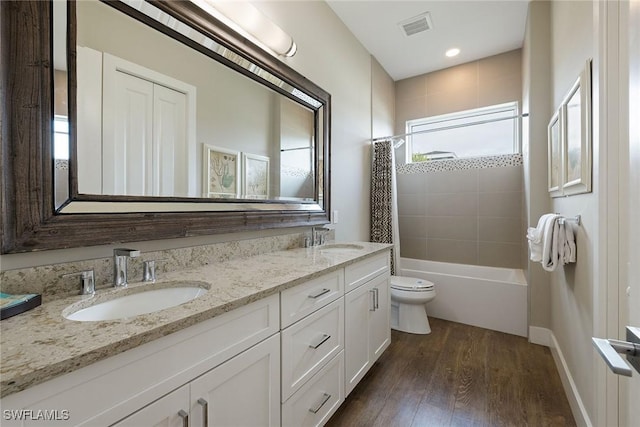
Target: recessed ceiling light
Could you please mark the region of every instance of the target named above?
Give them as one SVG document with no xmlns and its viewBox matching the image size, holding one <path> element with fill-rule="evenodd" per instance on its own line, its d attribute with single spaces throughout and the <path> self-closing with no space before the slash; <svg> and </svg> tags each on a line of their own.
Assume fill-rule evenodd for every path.
<svg viewBox="0 0 640 427">
<path fill-rule="evenodd" d="M 445 54 L 448 57 L 453 57 L 457 56 L 460 52 L 460 49 L 456 48 L 452 48 L 452 49 L 447 50 Z"/>
</svg>

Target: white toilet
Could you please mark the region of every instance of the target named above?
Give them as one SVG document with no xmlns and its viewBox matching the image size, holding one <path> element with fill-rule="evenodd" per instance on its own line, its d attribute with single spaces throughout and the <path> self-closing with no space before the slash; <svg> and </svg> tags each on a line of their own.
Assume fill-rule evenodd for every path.
<svg viewBox="0 0 640 427">
<path fill-rule="evenodd" d="M 399 331 L 417 334 L 430 334 L 431 330 L 426 312 L 425 304 L 435 298 L 436 294 L 435 288 L 433 283 L 426 280 L 408 277 L 398 276 L 391 276 L 391 287 L 390 291 L 391 297 L 391 328 Z"/>
</svg>

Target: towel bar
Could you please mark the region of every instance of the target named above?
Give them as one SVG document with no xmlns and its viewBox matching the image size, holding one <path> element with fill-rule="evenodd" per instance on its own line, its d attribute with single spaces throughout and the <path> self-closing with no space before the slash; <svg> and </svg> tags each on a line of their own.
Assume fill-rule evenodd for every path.
<svg viewBox="0 0 640 427">
<path fill-rule="evenodd" d="M 560 224 L 564 224 L 567 221 L 571 221 L 575 222 L 578 226 L 581 225 L 581 215 L 577 215 L 574 217 L 569 218 L 565 217 L 562 217 L 558 220 Z"/>
</svg>

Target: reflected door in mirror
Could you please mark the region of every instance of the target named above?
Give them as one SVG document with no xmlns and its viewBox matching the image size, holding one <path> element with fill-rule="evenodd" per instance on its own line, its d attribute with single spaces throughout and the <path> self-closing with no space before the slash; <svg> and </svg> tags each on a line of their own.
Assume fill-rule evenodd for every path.
<svg viewBox="0 0 640 427">
<path fill-rule="evenodd" d="M 78 139 L 82 141 L 78 148 L 79 178 L 79 194 L 92 194 L 140 196 L 173 196 L 196 197 L 196 170 L 189 167 L 188 157 L 195 157 L 195 130 L 188 127 L 189 123 L 195 123 L 195 106 L 196 88 L 185 83 L 120 58 L 88 48 L 78 49 L 78 69 L 83 78 L 78 81 L 79 94 L 78 101 L 79 111 L 84 112 L 84 118 L 78 122 Z"/>
</svg>

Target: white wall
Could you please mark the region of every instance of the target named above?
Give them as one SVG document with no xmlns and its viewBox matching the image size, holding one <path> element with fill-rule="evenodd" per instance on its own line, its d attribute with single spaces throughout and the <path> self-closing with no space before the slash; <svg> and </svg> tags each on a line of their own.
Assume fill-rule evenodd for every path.
<svg viewBox="0 0 640 427">
<path fill-rule="evenodd" d="M 370 144 L 372 120 L 371 116 L 372 88 L 371 59 L 370 55 L 333 12 L 326 3 L 318 1 L 262 1 L 253 3 L 292 36 L 299 48 L 295 56 L 284 61 L 298 71 L 330 93 L 332 98 L 331 137 L 332 141 L 331 164 L 331 210 L 339 210 L 339 222 L 336 226 L 336 240 L 369 240 Z"/>
<path fill-rule="evenodd" d="M 523 119 L 523 152 L 525 199 L 525 215 L 528 226 L 535 227 L 540 216 L 550 211 L 551 204 L 547 188 L 547 124 L 550 117 L 550 88 L 551 84 L 550 61 L 550 3 L 546 1 L 532 1 L 529 7 L 523 52 L 523 114 L 530 116 Z M 529 287 L 529 326 L 550 328 L 549 285 L 549 275 L 544 271 L 539 263 L 533 263 L 529 261 L 527 265 L 527 279 Z"/>
<path fill-rule="evenodd" d="M 371 84 L 372 102 L 371 110 L 372 118 L 372 138 L 378 138 L 393 135 L 395 126 L 394 126 L 396 110 L 395 95 L 395 83 L 376 59 L 372 56 L 372 86 Z"/>
<path fill-rule="evenodd" d="M 597 92 L 600 61 L 597 57 L 598 30 L 597 1 L 533 0 L 530 5 L 523 55 L 524 85 L 523 105 L 530 115 L 526 123 L 524 145 L 526 202 L 529 225 L 535 226 L 541 214 L 549 212 L 557 212 L 566 216 L 582 215 L 582 224 L 576 229 L 577 262 L 560 268 L 551 274 L 543 271 L 538 264 L 529 263 L 528 274 L 530 290 L 530 325 L 547 329 L 551 334 L 550 343 L 578 425 L 589 425 L 597 418 L 595 355 L 591 342 L 594 331 L 595 306 L 594 295 L 597 289 L 600 232 L 599 223 L 599 204 L 602 198 L 598 183 L 600 169 L 598 129 L 598 115 L 594 113 L 593 154 L 593 192 L 586 194 L 551 199 L 547 191 L 547 123 L 583 69 L 587 59 L 594 58 L 594 72 L 593 91 Z"/>
<path fill-rule="evenodd" d="M 332 195 L 331 208 L 339 211 L 339 222 L 336 226 L 336 238 L 342 240 L 369 240 L 370 143 L 372 123 L 371 111 L 372 87 L 371 56 L 347 29 L 326 3 L 318 1 L 292 2 L 286 1 L 266 1 L 254 3 L 294 38 L 298 46 L 298 52 L 294 57 L 284 60 L 287 64 L 329 92 L 332 97 L 331 137 L 332 141 Z M 110 256 L 115 245 L 95 246 L 84 248 L 5 255 L 1 256 L 2 269 L 6 270 L 48 264 Z M 261 231 L 159 241 L 133 242 L 126 245 L 146 251 L 207 244 L 224 241 L 246 239 L 258 236 L 285 234 L 291 230 L 267 230 Z"/>
<path fill-rule="evenodd" d="M 599 252 L 599 204 L 600 200 L 598 180 L 599 162 L 598 138 L 594 134 L 593 167 L 593 189 L 592 193 L 553 199 L 552 210 L 567 216 L 582 215 L 582 225 L 576 229 L 577 261 L 574 265 L 568 265 L 551 274 L 550 300 L 551 314 L 551 329 L 558 343 L 558 347 L 565 359 L 567 368 L 575 383 L 575 387 L 589 419 L 595 420 L 596 404 L 596 377 L 593 372 L 595 354 L 590 340 L 593 335 L 594 303 L 593 298 L 597 275 Z M 594 4 L 590 1 L 554 1 L 551 5 L 551 59 L 552 79 L 551 98 L 553 111 L 557 108 L 585 66 L 586 60 L 596 55 L 598 35 L 594 33 Z M 600 62 L 594 61 L 596 68 Z"/>
<path fill-rule="evenodd" d="M 551 328 L 558 342 L 590 419 L 594 419 L 595 409 L 595 377 L 592 373 L 593 367 L 593 350 L 592 345 L 594 308 L 593 297 L 595 282 L 594 272 L 597 264 L 598 208 L 598 181 L 594 178 L 593 193 L 552 200 L 553 211 L 569 216 L 582 214 L 582 224 L 577 230 L 576 241 L 578 258 L 576 264 L 558 270 L 551 275 Z M 593 57 L 595 38 L 593 32 L 593 4 L 589 1 L 578 1 L 574 2 L 554 1 L 551 8 L 552 44 L 552 93 L 553 109 L 557 107 L 579 75 L 587 59 Z M 594 172 L 598 168 L 597 150 L 594 150 Z"/>
</svg>

